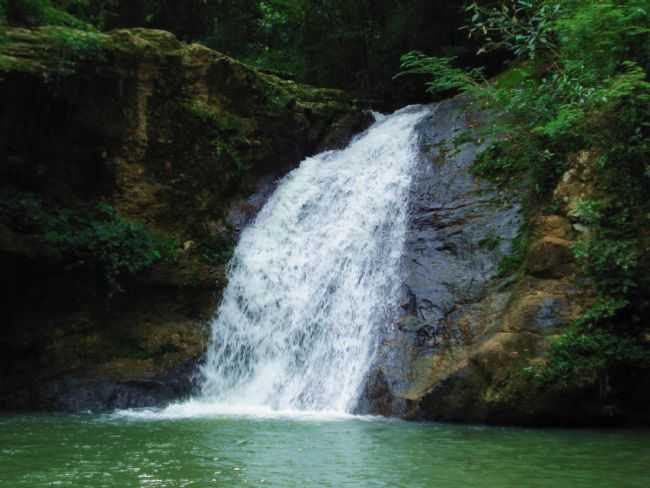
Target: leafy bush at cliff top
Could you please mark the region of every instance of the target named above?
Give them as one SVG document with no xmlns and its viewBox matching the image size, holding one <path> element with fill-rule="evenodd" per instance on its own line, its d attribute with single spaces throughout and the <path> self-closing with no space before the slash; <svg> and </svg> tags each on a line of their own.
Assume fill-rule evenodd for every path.
<svg viewBox="0 0 650 488">
<path fill-rule="evenodd" d="M 109 204 L 101 203 L 94 208 L 82 209 L 50 208 L 35 194 L 10 191 L 4 190 L 0 196 L 0 218 L 10 226 L 24 233 L 40 236 L 49 244 L 49 248 L 64 259 L 80 260 L 82 263 L 87 260 L 99 266 L 112 290 L 119 290 L 119 276 L 134 274 L 162 260 L 175 260 L 178 254 L 178 244 L 175 240 L 163 237 L 151 231 L 141 222 L 122 218 Z"/>
</svg>

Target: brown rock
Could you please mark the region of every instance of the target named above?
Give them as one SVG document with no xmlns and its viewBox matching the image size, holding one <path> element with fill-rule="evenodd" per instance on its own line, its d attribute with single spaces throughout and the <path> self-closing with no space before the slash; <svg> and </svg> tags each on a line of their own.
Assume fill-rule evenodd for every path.
<svg viewBox="0 0 650 488">
<path fill-rule="evenodd" d="M 558 278 L 571 273 L 574 259 L 571 249 L 572 242 L 568 240 L 556 237 L 545 236 L 540 239 L 532 243 L 528 251 L 526 265 L 527 270 L 531 275 L 548 278 Z"/>
<path fill-rule="evenodd" d="M 571 224 L 567 218 L 559 215 L 543 215 L 536 218 L 533 223 L 536 232 L 540 235 L 567 240 L 571 240 L 572 236 L 572 229 Z"/>
</svg>

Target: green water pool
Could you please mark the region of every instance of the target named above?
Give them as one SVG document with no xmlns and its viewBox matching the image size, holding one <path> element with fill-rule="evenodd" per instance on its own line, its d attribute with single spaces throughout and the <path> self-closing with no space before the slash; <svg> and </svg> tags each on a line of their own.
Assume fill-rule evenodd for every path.
<svg viewBox="0 0 650 488">
<path fill-rule="evenodd" d="M 413 423 L 365 418 L 265 418 L 226 416 L 183 419 L 165 419 L 86 415 L 82 416 L 0 416 L 0 487 L 34 487 L 270 487 L 287 488 L 328 487 L 383 488 L 516 487 L 589 488 L 650 487 L 650 431 L 599 431 L 541 430 Z"/>
</svg>

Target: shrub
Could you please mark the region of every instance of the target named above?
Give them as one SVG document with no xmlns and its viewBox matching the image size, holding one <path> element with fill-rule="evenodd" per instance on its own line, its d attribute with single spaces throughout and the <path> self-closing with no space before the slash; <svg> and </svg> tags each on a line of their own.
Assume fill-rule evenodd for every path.
<svg viewBox="0 0 650 488">
<path fill-rule="evenodd" d="M 602 382 L 609 372 L 616 369 L 650 367 L 650 351 L 639 343 L 635 338 L 622 336 L 602 329 L 588 330 L 572 327 L 553 342 L 549 353 L 547 365 L 540 368 L 530 368 L 526 371 L 531 373 L 543 384 L 552 383 L 568 385 L 583 384 L 592 385 Z"/>
<path fill-rule="evenodd" d="M 500 8 L 492 8 L 483 6 L 478 2 L 473 2 L 466 6 L 466 10 L 470 18 L 470 24 L 464 27 L 468 32 L 470 38 L 478 38 L 483 42 L 478 54 L 503 49 L 511 51 L 516 57 L 535 59 L 539 53 L 554 48 L 554 21 L 561 16 L 562 6 L 560 2 L 546 2 L 542 0 L 508 0 L 501 3 Z"/>
<path fill-rule="evenodd" d="M 63 259 L 87 260 L 98 266 L 109 284 L 112 291 L 121 290 L 119 280 L 121 276 L 135 274 L 162 260 L 173 260 L 177 258 L 179 246 L 176 240 L 164 237 L 150 230 L 141 222 L 122 218 L 109 204 L 101 203 L 93 208 L 70 209 L 49 207 L 35 194 L 4 190 L 0 196 L 0 217 L 12 227 L 26 233 L 35 234 L 47 242 L 53 252 Z"/>
<path fill-rule="evenodd" d="M 426 83 L 427 90 L 430 94 L 435 95 L 451 91 L 469 91 L 475 88 L 484 80 L 481 69 L 473 69 L 468 71 L 455 66 L 456 58 L 450 58 L 427 56 L 415 50 L 401 56 L 401 66 L 402 70 L 395 78 L 406 75 L 429 75 L 432 79 Z"/>
</svg>

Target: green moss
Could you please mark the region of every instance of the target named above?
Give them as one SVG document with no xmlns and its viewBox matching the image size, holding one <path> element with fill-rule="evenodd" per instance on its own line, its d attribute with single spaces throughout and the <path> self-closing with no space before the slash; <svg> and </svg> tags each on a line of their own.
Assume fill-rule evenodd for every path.
<svg viewBox="0 0 650 488">
<path fill-rule="evenodd" d="M 0 72 L 9 72 L 14 70 L 15 66 L 16 63 L 14 58 L 7 56 L 3 54 L 0 54 Z"/>
<path fill-rule="evenodd" d="M 511 253 L 501 258 L 498 267 L 498 274 L 502 277 L 512 275 L 521 271 L 526 258 L 529 242 L 529 230 L 528 225 L 524 223 L 513 240 Z"/>
<path fill-rule="evenodd" d="M 305 108 L 323 113 L 340 113 L 342 103 L 353 105 L 354 101 L 348 98 L 346 94 L 339 90 L 315 87 L 280 78 L 276 76 L 256 71 L 255 75 L 260 81 L 257 87 L 263 94 L 266 109 L 270 111 L 284 111 L 295 103 Z"/>
<path fill-rule="evenodd" d="M 84 31 L 73 29 L 58 28 L 51 31 L 51 39 L 54 46 L 61 50 L 62 59 L 75 62 L 87 60 L 100 61 L 105 61 L 105 55 L 104 47 L 105 36 L 98 33 Z"/>
<path fill-rule="evenodd" d="M 531 76 L 531 68 L 529 63 L 518 63 L 505 70 L 491 80 L 490 80 L 497 89 L 511 89 L 520 85 Z"/>
<path fill-rule="evenodd" d="M 151 104 L 152 108 L 151 119 L 158 121 L 146 158 L 147 168 L 163 186 L 159 197 L 165 202 L 167 210 L 160 220 L 166 227 L 177 229 L 180 234 L 190 236 L 196 244 L 206 241 L 199 254 L 208 256 L 208 261 L 224 261 L 216 256 L 221 253 L 220 246 L 210 242 L 213 232 L 207 228 L 208 222 L 217 222 L 222 218 L 229 199 L 242 188 L 249 174 L 250 161 L 259 154 L 250 154 L 251 142 L 247 139 L 251 129 L 248 121 L 221 107 L 217 101 L 209 105 L 191 97 L 177 102 L 157 97 Z"/>
<path fill-rule="evenodd" d="M 74 28 L 50 26 L 32 29 L 7 29 L 0 32 L 0 71 L 7 72 L 11 71 L 46 75 L 47 80 L 53 77 L 73 74 L 77 72 L 81 64 L 89 63 L 102 64 L 107 61 L 109 52 L 106 43 L 108 36 L 96 32 L 79 30 Z"/>
<path fill-rule="evenodd" d="M 207 238 L 200 242 L 198 249 L 201 261 L 209 265 L 224 265 L 228 263 L 234 254 L 234 239 L 230 236 L 226 237 L 221 235 L 219 236 Z"/>
<path fill-rule="evenodd" d="M 222 168 L 227 174 L 230 185 L 237 185 L 245 175 L 248 168 L 236 147 L 246 144 L 245 124 L 242 119 L 226 111 L 211 107 L 196 101 L 185 101 L 180 106 L 185 115 L 181 117 L 204 134 L 208 142 L 207 148 L 210 152 L 210 158 L 219 161 Z"/>
<path fill-rule="evenodd" d="M 515 411 L 527 408 L 529 400 L 537 398 L 539 384 L 532 379 L 523 365 L 529 363 L 526 361 L 517 361 L 508 368 L 507 381 L 501 384 L 492 384 L 488 385 L 482 395 L 482 399 L 487 403 L 497 408 L 508 408 Z"/>
<path fill-rule="evenodd" d="M 251 168 L 273 163 L 272 158 L 283 158 L 295 152 L 296 145 L 311 145 L 322 130 L 339 117 L 353 111 L 340 91 L 308 87 L 261 73 L 225 56 L 197 45 L 186 45 L 167 32 L 142 29 L 119 29 L 106 34 L 63 27 L 50 26 L 31 29 L 8 28 L 9 43 L 0 47 L 0 69 L 32 73 L 38 82 L 56 79 L 60 75 L 87 83 L 97 77 L 124 82 L 126 99 L 130 99 L 132 82 L 140 86 L 147 81 L 132 79 L 134 63 L 148 62 L 160 70 L 161 80 L 146 86 L 153 88 L 145 110 L 132 104 L 124 108 L 126 118 L 146 118 L 146 152 L 138 162 L 145 171 L 135 177 L 145 184 L 127 182 L 119 209 L 140 211 L 146 203 L 152 221 L 193 243 L 188 248 L 197 251 L 205 262 L 221 263 L 227 260 L 230 250 L 227 242 L 215 242 L 215 223 L 220 223 L 230 200 L 258 175 Z M 209 89 L 209 96 L 205 98 L 204 81 Z"/>
<path fill-rule="evenodd" d="M 223 133 L 238 135 L 244 130 L 244 124 L 240 118 L 235 116 L 224 110 L 218 110 L 214 107 L 209 106 L 196 100 L 187 100 L 180 103 L 187 112 L 207 125 L 215 128 Z"/>
<path fill-rule="evenodd" d="M 532 198 L 538 198 L 548 191 L 559 176 L 564 167 L 556 165 L 553 152 L 541 148 L 524 138 L 516 139 L 509 135 L 507 128 L 500 129 L 496 124 L 488 129 L 494 132 L 486 137 L 497 137 L 496 141 L 478 155 L 471 169 L 472 174 L 499 184 L 521 183 L 523 177 L 531 184 Z"/>
</svg>

